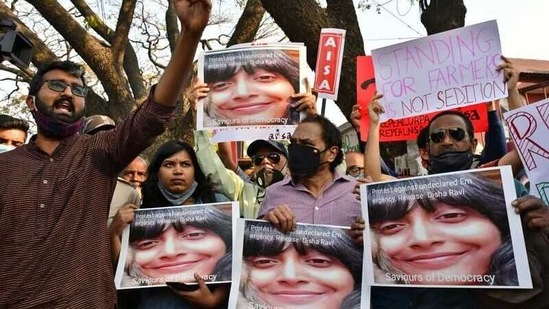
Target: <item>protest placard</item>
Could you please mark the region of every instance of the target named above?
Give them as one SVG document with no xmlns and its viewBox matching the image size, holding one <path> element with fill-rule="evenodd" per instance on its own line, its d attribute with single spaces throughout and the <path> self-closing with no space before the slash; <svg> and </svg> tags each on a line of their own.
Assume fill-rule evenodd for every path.
<svg viewBox="0 0 549 309">
<path fill-rule="evenodd" d="M 295 231 L 288 233 L 279 232 L 270 222 L 255 220 L 238 220 L 235 253 L 233 261 L 234 278 L 229 301 L 229 308 L 245 309 L 256 308 L 298 309 L 303 308 L 328 309 L 339 308 L 359 308 L 362 279 L 362 248 L 356 245 L 349 234 L 349 227 L 303 224 L 298 224 Z"/>
<path fill-rule="evenodd" d="M 130 289 L 166 286 L 166 282 L 177 282 L 193 285 L 197 284 L 193 273 L 199 274 L 208 284 L 230 282 L 231 278 L 232 255 L 234 227 L 238 216 L 238 203 L 234 202 L 152 208 L 136 210 L 134 221 L 123 231 L 121 249 L 115 277 L 115 284 L 118 289 Z"/>
<path fill-rule="evenodd" d="M 520 155 L 521 160 L 527 173 L 530 184 L 530 193 L 541 198 L 549 206 L 549 176 L 549 98 L 505 113 L 504 116 L 508 124 L 510 134 Z"/>
<path fill-rule="evenodd" d="M 496 71 L 497 66 L 501 63 L 501 48 L 496 20 L 461 28 L 382 48 L 373 50 L 372 54 L 375 70 L 375 76 L 378 92 L 385 94 L 381 101 L 386 111 L 381 120 L 404 118 L 436 111 L 440 111 L 507 97 L 507 89 L 503 81 L 502 71 Z"/>
<path fill-rule="evenodd" d="M 364 261 L 365 281 L 374 285 L 411 287 L 416 286 L 486 288 L 531 288 L 532 284 L 520 218 L 511 205 L 516 196 L 511 168 L 507 166 L 498 168 L 479 169 L 404 179 L 389 182 L 361 185 L 362 209 L 366 220 Z"/>
<path fill-rule="evenodd" d="M 370 124 L 367 109 L 369 101 L 374 95 L 376 88 L 375 76 L 371 56 L 358 56 L 357 60 L 357 99 L 358 103 L 361 108 L 360 133 L 362 141 L 367 141 Z M 427 126 L 431 118 L 435 116 L 438 112 L 431 112 L 433 113 L 399 119 L 390 119 L 380 124 L 380 142 L 389 142 L 396 141 L 415 140 L 420 131 L 423 127 Z M 488 120 L 486 103 L 480 103 L 478 104 L 452 109 L 463 113 L 472 121 L 475 132 L 485 132 L 488 128 Z"/>
<path fill-rule="evenodd" d="M 346 31 L 342 29 L 327 28 L 323 28 L 320 35 L 318 49 L 316 67 L 314 89 L 318 92 L 318 97 L 337 100 L 343 54 L 345 35 Z"/>
<path fill-rule="evenodd" d="M 263 132 L 261 138 L 265 139 L 277 129 L 292 132 L 301 119 L 301 113 L 291 107 L 292 95 L 305 91 L 303 82 L 305 75 L 306 64 L 305 59 L 306 54 L 304 45 L 288 44 L 287 46 L 262 44 L 251 46 L 206 52 L 199 56 L 199 78 L 207 84 L 210 90 L 207 97 L 200 101 L 197 110 L 197 130 L 224 128 L 226 132 L 232 132 L 231 140 L 245 140 L 245 132 L 237 128 L 251 128 L 256 131 Z"/>
</svg>

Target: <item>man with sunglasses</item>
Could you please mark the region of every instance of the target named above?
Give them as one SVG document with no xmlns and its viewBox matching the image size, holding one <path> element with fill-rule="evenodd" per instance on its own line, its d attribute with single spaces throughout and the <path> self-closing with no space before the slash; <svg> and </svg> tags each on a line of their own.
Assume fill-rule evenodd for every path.
<svg viewBox="0 0 549 309">
<path fill-rule="evenodd" d="M 106 220 L 118 173 L 161 134 L 174 114 L 188 75 L 192 69 L 193 58 L 203 31 L 208 22 L 211 5 L 209 0 L 173 0 L 172 4 L 182 26 L 172 58 L 159 81 L 143 104 L 129 115 L 127 119 L 114 129 L 92 135 L 80 134 L 86 103 L 85 97 L 87 93 L 83 68 L 78 64 L 68 61 L 53 62 L 39 69 L 31 81 L 26 102 L 36 122 L 38 134 L 32 137 L 29 143 L 11 151 L 0 154 L 0 165 L 4 172 L 0 180 L 0 233 L 2 241 L 0 248 L 0 272 L 3 277 L 0 292 L 0 308 L 112 308 L 117 305 Z"/>
<path fill-rule="evenodd" d="M 477 144 L 477 140 L 474 136 L 473 126 L 469 118 L 460 112 L 452 111 L 444 111 L 432 118 L 428 126 L 429 130 L 428 155 L 429 157 L 429 173 L 433 174 L 464 170 L 474 168 L 478 165 L 478 161 L 474 161 L 474 154 Z"/>
<path fill-rule="evenodd" d="M 247 155 L 252 159 L 253 169 L 253 175 L 251 180 L 260 186 L 264 188 L 281 180 L 287 175 L 287 163 L 288 153 L 284 145 L 280 142 L 267 140 L 256 140 L 249 145 L 247 149 Z"/>
<path fill-rule="evenodd" d="M 227 165 L 221 158 L 230 154 L 218 155 L 215 151 L 205 131 L 195 131 L 195 140 L 198 163 L 215 190 L 223 194 L 228 198 L 239 202 L 240 213 L 241 217 L 251 219 L 257 218 L 259 207 L 265 196 L 265 189 L 274 183 L 281 180 L 286 176 L 287 170 L 287 151 L 283 144 L 275 141 L 257 140 L 250 144 L 246 152 L 252 159 L 255 177 L 250 178 L 240 169 L 236 163 L 232 163 L 230 169 Z M 218 144 L 220 153 L 227 144 L 221 143 Z"/>
</svg>

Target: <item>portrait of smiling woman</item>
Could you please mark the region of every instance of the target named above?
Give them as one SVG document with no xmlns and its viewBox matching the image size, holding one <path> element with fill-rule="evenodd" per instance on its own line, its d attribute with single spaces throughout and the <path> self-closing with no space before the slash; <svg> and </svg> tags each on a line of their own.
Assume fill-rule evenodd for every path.
<svg viewBox="0 0 549 309">
<path fill-rule="evenodd" d="M 299 112 L 292 114 L 291 106 L 292 100 L 291 96 L 300 92 L 300 66 L 298 50 L 267 49 L 253 48 L 246 50 L 226 50 L 226 52 L 206 55 L 204 62 L 204 82 L 208 85 L 209 91 L 204 103 L 204 127 L 255 125 L 285 125 L 296 124 L 299 120 Z"/>
<path fill-rule="evenodd" d="M 129 252 L 127 262 L 127 272 L 134 282 L 143 285 L 156 285 L 165 281 L 190 282 L 195 282 L 194 273 L 219 281 L 230 280 L 231 228 L 231 217 L 212 206 L 206 207 L 184 207 L 189 209 L 175 208 L 163 208 L 152 212 L 152 216 L 166 218 L 150 224 L 150 219 L 145 222 L 137 222 L 130 227 Z M 190 217 L 197 217 L 201 220 L 186 221 Z"/>
<path fill-rule="evenodd" d="M 356 246 L 350 237 L 342 229 L 319 226 L 306 225 L 298 225 L 297 230 L 306 233 L 301 235 L 326 235 L 323 242 L 318 242 L 320 237 L 316 237 L 300 236 L 289 241 L 275 235 L 284 235 L 277 231 L 272 231 L 272 238 L 270 232 L 262 233 L 263 238 L 249 237 L 254 233 L 248 224 L 245 232 L 243 248 L 243 266 L 240 284 L 240 296 L 237 308 L 282 308 L 311 309 L 360 308 L 360 290 L 362 279 L 362 248 Z M 263 224 L 269 228 L 269 223 L 253 222 L 253 224 Z"/>
<path fill-rule="evenodd" d="M 131 208 L 119 210 L 113 221 L 114 226 L 124 225 L 134 221 L 130 226 L 129 241 L 126 260 L 124 262 L 124 277 L 122 281 L 131 286 L 163 285 L 160 287 L 126 291 L 119 299 L 119 308 L 223 308 L 228 298 L 229 283 L 209 284 L 204 283 L 229 281 L 231 277 L 232 249 L 232 221 L 231 212 L 224 209 L 219 205 L 205 205 L 201 207 L 195 204 L 222 202 L 228 201 L 224 196 L 214 192 L 199 166 L 195 152 L 189 144 L 180 140 L 173 140 L 165 143 L 157 150 L 147 171 L 148 177 L 142 188 L 143 200 L 140 211 Z M 193 284 L 183 291 L 165 286 L 165 281 L 173 282 L 177 285 Z M 120 211 L 129 211 L 131 215 L 125 217 L 120 215 Z M 111 241 L 117 241 L 119 237 L 115 234 Z M 151 212 L 151 217 L 144 217 L 147 212 Z M 138 220 L 138 214 L 147 221 Z M 185 206 L 174 208 L 165 208 L 170 206 Z"/>
<path fill-rule="evenodd" d="M 394 282 L 404 284 L 433 285 L 476 285 L 509 286 L 518 285 L 517 274 L 503 189 L 500 183 L 474 172 L 422 178 L 413 178 L 402 181 L 376 184 L 369 187 L 368 200 L 368 210 L 374 267 L 378 268 L 375 272 L 375 282 L 380 283 Z M 383 192 L 383 194 L 372 194 L 372 192 Z"/>
</svg>

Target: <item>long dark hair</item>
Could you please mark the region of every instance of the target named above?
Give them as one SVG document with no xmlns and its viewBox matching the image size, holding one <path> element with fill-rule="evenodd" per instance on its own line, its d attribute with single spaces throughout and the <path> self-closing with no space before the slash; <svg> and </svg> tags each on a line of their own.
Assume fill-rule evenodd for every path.
<svg viewBox="0 0 549 309">
<path fill-rule="evenodd" d="M 185 151 L 190 157 L 194 167 L 194 180 L 199 184 L 192 196 L 197 201 L 204 203 L 212 203 L 216 201 L 213 189 L 200 168 L 198 162 L 195 152 L 191 145 L 181 140 L 172 140 L 161 145 L 154 155 L 153 159 L 148 168 L 148 176 L 142 187 L 142 193 L 143 197 L 142 208 L 149 208 L 171 206 L 167 199 L 163 196 L 158 187 L 159 178 L 158 173 L 162 163 L 164 160 L 181 151 Z"/>
<path fill-rule="evenodd" d="M 489 274 L 495 275 L 494 285 L 517 285 L 518 281 L 515 263 L 503 189 L 501 185 L 481 175 L 468 173 L 446 175 L 424 178 L 411 178 L 406 180 L 405 184 L 400 182 L 393 182 L 370 185 L 368 196 L 368 212 L 370 226 L 373 232 L 372 225 L 389 221 L 397 220 L 402 218 L 411 211 L 409 199 L 399 199 L 398 195 L 409 195 L 423 193 L 424 198 L 416 199 L 414 204 L 430 213 L 435 211 L 435 202 L 438 201 L 456 207 L 469 207 L 487 218 L 497 227 L 501 234 L 502 244 L 493 254 L 491 260 Z M 437 183 L 435 179 L 451 184 L 457 182 L 457 186 L 453 187 L 457 190 L 464 189 L 460 194 L 450 195 L 439 194 L 443 191 L 448 191 L 448 187 L 439 188 L 431 185 Z M 434 197 L 428 198 L 426 193 L 432 193 Z M 374 190 L 383 194 L 370 194 Z M 395 202 L 386 202 L 394 197 Z M 400 190 L 395 190 L 396 186 Z"/>
<path fill-rule="evenodd" d="M 170 226 L 179 232 L 183 232 L 187 226 L 210 230 L 221 238 L 225 244 L 226 248 L 226 253 L 217 263 L 216 267 L 213 272 L 217 274 L 218 281 L 231 280 L 232 248 L 232 221 L 230 215 L 213 206 L 196 206 L 192 207 L 187 206 L 183 207 L 158 209 L 154 211 L 154 215 L 160 218 L 177 218 L 179 219 L 163 220 L 157 221 L 152 224 L 139 224 L 139 222 L 130 225 L 130 235 L 129 240 L 130 246 L 139 240 L 156 238 L 167 230 Z M 199 212 L 201 215 L 193 217 L 198 220 L 189 220 L 187 216 L 181 214 L 187 211 L 192 211 Z M 130 265 L 127 265 L 128 273 L 132 276 L 139 277 L 138 271 Z"/>
<path fill-rule="evenodd" d="M 362 249 L 355 244 L 351 237 L 344 230 L 312 225 L 299 225 L 296 232 L 301 236 L 289 235 L 285 235 L 273 228 L 269 222 L 253 222 L 254 228 L 261 230 L 262 236 L 270 235 L 262 240 L 250 236 L 254 233 L 250 224 L 246 224 L 245 231 L 243 249 L 243 257 L 245 261 L 258 256 L 275 256 L 287 250 L 288 246 L 292 246 L 301 255 L 305 255 L 308 249 L 316 250 L 321 253 L 339 260 L 349 271 L 353 277 L 354 281 L 354 290 L 344 299 L 343 303 L 349 303 L 348 298 L 360 293 L 362 282 L 362 266 L 363 256 Z M 255 298 L 254 291 L 249 284 L 241 285 L 241 291 L 248 300 Z M 304 235 L 329 235 L 330 241 L 324 242 L 314 242 L 315 236 L 303 236 Z M 285 236 L 289 236 L 293 238 L 290 243 Z M 343 309 L 348 307 L 339 306 Z"/>
<path fill-rule="evenodd" d="M 247 73 L 252 74 L 259 69 L 279 74 L 290 82 L 295 92 L 298 93 L 300 88 L 299 83 L 299 62 L 288 54 L 282 50 L 260 49 L 245 50 L 230 52 L 230 50 L 226 53 L 209 55 L 205 58 L 204 73 L 205 83 L 210 83 L 228 80 L 241 69 Z"/>
</svg>

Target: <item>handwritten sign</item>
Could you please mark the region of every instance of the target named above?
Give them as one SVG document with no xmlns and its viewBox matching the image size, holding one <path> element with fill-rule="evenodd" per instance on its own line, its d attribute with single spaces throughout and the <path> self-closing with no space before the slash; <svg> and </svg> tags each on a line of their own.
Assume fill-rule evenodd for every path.
<svg viewBox="0 0 549 309">
<path fill-rule="evenodd" d="M 510 134 L 520 155 L 521 160 L 529 178 L 530 184 L 530 193 L 539 197 L 547 204 L 549 204 L 549 182 L 547 176 L 549 173 L 549 99 L 531 104 L 509 112 L 505 113 L 504 117 L 508 124 Z"/>
<path fill-rule="evenodd" d="M 323 28 L 320 35 L 317 60 L 316 66 L 315 83 L 314 87 L 317 92 L 319 97 L 335 100 L 337 100 L 343 53 L 345 35 L 346 31 L 342 29 Z"/>
<path fill-rule="evenodd" d="M 371 56 L 359 56 L 357 59 L 357 97 L 358 103 L 361 107 L 360 135 L 362 140 L 367 141 L 370 123 L 367 111 L 368 104 L 376 89 L 375 73 L 373 68 Z M 439 112 L 431 112 L 433 113 L 399 119 L 391 119 L 380 124 L 380 142 L 386 142 L 410 140 L 416 139 L 421 129 L 429 124 L 430 119 L 434 117 Z M 476 132 L 484 132 L 488 130 L 488 125 L 487 108 L 485 103 L 478 103 L 480 104 L 471 105 L 454 109 L 465 114 L 472 122 Z"/>
<path fill-rule="evenodd" d="M 495 70 L 500 62 L 501 50 L 498 30 L 496 21 L 490 21 L 433 35 L 423 38 L 374 50 L 372 54 L 378 91 L 385 94 L 381 101 L 385 107 L 386 113 L 381 120 L 404 118 L 436 111 L 446 110 L 482 102 L 498 99 L 507 96 L 507 89 L 503 81 L 502 73 Z"/>
</svg>

